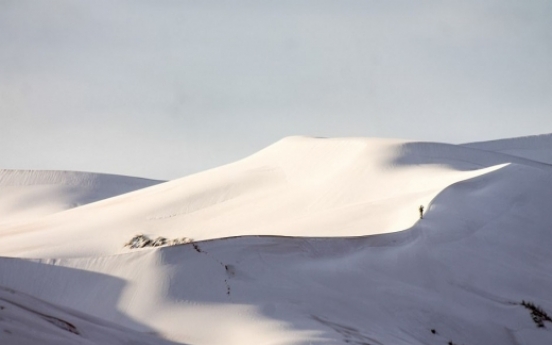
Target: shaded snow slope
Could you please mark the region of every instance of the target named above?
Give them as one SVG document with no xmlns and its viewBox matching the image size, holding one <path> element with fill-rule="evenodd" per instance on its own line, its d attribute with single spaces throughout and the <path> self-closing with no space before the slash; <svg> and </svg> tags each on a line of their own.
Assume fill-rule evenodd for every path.
<svg viewBox="0 0 552 345">
<path fill-rule="evenodd" d="M 126 344 L 145 345 L 150 344 L 169 345 L 174 343 L 159 338 L 151 334 L 138 332 L 77 312 L 53 305 L 30 296 L 11 289 L 0 287 L 0 344 L 5 345 L 72 345 L 76 344 L 99 345 L 122 345 Z"/>
<path fill-rule="evenodd" d="M 545 163 L 552 164 L 552 134 L 546 134 L 542 135 L 539 135 L 505 139 L 471 143 L 465 144 L 462 146 L 490 151 L 499 152 L 532 160 Z"/>
<path fill-rule="evenodd" d="M 174 341 L 198 344 L 383 344 L 405 345 L 448 344 L 552 344 L 552 323 L 545 322 L 545 328 L 539 328 L 531 319 L 530 311 L 520 304 L 530 300 L 552 316 L 551 288 L 552 244 L 552 213 L 548 211 L 552 196 L 552 175 L 549 169 L 517 164 L 511 164 L 479 176 L 445 187 L 433 200 L 425 218 L 406 231 L 353 238 L 305 238 L 254 236 L 223 239 L 108 256 L 40 260 L 0 259 L 0 284 L 141 332 L 154 331 Z"/>
<path fill-rule="evenodd" d="M 357 138 L 327 139 L 292 137 L 283 140 L 239 162 L 53 215 L 19 226 L 1 227 L 0 253 L 9 256 L 36 257 L 60 257 L 104 255 L 121 252 L 123 245 L 139 232 L 152 237 L 161 236 L 172 238 L 186 237 L 199 240 L 245 235 L 325 236 L 331 237 L 354 236 L 393 232 L 410 228 L 418 218 L 418 205 L 427 205 L 436 194 L 453 183 L 487 173 L 507 163 L 525 164 L 540 169 L 548 169 L 546 165 L 502 154 L 437 143 L 414 143 L 392 140 Z"/>
<path fill-rule="evenodd" d="M 15 223 L 27 222 L 48 215 L 100 200 L 157 184 L 163 181 L 149 180 L 145 179 L 114 175 L 64 171 L 8 170 L 0 170 L 0 225 L 11 225 Z"/>
</svg>

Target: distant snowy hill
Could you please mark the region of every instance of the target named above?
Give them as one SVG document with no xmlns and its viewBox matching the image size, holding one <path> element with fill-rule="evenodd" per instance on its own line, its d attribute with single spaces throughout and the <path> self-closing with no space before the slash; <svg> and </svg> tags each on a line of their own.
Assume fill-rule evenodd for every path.
<svg viewBox="0 0 552 345">
<path fill-rule="evenodd" d="M 552 134 L 546 134 L 544 135 L 529 136 L 523 137 L 506 139 L 489 141 L 464 144 L 463 146 L 490 151 L 499 152 L 525 158 L 544 163 L 552 164 Z"/>
<path fill-rule="evenodd" d="M 18 224 L 0 226 L 0 293 L 0 344 L 26 344 L 40 338 L 47 345 L 69 342 L 88 344 L 159 344 L 340 344 L 375 345 L 480 344 L 533 345 L 552 344 L 552 274 L 552 252 L 549 247 L 552 242 L 552 166 L 529 158 L 466 145 L 457 145 L 360 138 L 321 139 L 294 137 L 282 140 L 245 159 L 229 165 Z M 193 243 L 131 250 L 123 245 L 134 235 L 141 233 L 150 237 L 193 238 Z M 83 332 L 79 338 L 59 319 L 70 323 Z M 424 219 L 419 219 L 418 205 L 425 205 Z"/>
<path fill-rule="evenodd" d="M 86 204 L 157 184 L 163 181 L 159 181 L 114 175 L 64 171 L 11 170 L 0 170 L 0 225 L 17 222 L 26 222 L 50 214 L 62 211 Z"/>
</svg>

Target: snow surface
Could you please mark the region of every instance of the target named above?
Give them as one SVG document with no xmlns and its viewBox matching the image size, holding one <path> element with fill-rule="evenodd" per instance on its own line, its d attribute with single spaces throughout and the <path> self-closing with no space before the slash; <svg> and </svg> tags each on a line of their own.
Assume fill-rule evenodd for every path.
<svg viewBox="0 0 552 345">
<path fill-rule="evenodd" d="M 539 329 L 521 302 L 529 301 L 551 314 L 552 220 L 552 169 L 548 164 L 491 150 L 456 145 L 359 138 L 330 139 L 294 137 L 285 139 L 241 161 L 229 165 L 18 224 L 0 226 L 0 285 L 10 290 L 0 289 L 0 301 L 13 311 L 0 310 L 0 344 L 28 344 L 39 338 L 46 344 L 79 343 L 116 344 L 133 341 L 138 333 L 142 344 L 333 344 L 552 344 L 552 322 Z M 193 237 L 194 243 L 157 248 L 129 249 L 123 246 L 137 233 L 170 238 Z M 71 323 L 88 335 L 85 339 L 47 320 L 41 314 Z M 424 220 L 418 217 L 418 205 L 426 205 Z"/>
</svg>

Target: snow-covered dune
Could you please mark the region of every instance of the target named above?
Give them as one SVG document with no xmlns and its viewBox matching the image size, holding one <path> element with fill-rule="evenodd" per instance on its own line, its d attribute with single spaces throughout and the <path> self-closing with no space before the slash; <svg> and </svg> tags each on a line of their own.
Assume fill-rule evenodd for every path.
<svg viewBox="0 0 552 345">
<path fill-rule="evenodd" d="M 0 170 L 0 225 L 11 225 L 15 223 L 27 222 L 48 215 L 100 200 L 157 184 L 163 181 L 158 181 L 131 177 L 103 174 L 63 171 L 11 170 Z"/>
<path fill-rule="evenodd" d="M 359 138 L 329 139 L 294 137 L 285 139 L 241 161 L 215 169 L 57 213 L 27 223 L 0 227 L 0 255 L 12 257 L 0 257 L 0 285 L 44 301 L 44 313 L 91 331 L 89 343 L 120 344 L 119 330 L 128 330 L 129 342 L 137 334 L 159 334 L 140 340 L 147 344 L 166 344 L 165 340 L 193 344 L 394 344 L 477 344 L 536 345 L 552 343 L 552 301 L 548 295 L 552 287 L 552 251 L 548 250 L 552 239 L 552 167 L 539 161 L 494 151 L 456 145 Z M 192 243 L 157 248 L 129 249 L 122 246 L 136 233 L 171 238 L 194 238 Z M 0 327 L 14 330 L 13 324 L 43 327 L 44 318 L 0 311 Z M 111 333 L 97 340 L 98 320 L 102 320 Z M 53 326 L 40 330 L 47 340 L 62 331 Z M 427 207 L 423 220 L 417 216 L 420 203 Z M 34 339 L 32 334 L 22 334 L 20 340 Z M 0 331 L 0 342 L 10 339 Z M 34 302 L 24 297 L 26 307 Z M 56 307 L 60 314 L 50 314 Z"/>
<path fill-rule="evenodd" d="M 545 163 L 552 164 L 552 134 L 542 134 L 544 135 L 539 135 L 505 139 L 471 143 L 465 144 L 462 146 L 503 153 Z"/>
<path fill-rule="evenodd" d="M 0 260 L 0 284 L 16 289 L 53 303 L 74 308 L 80 311 L 138 331 L 144 331 L 149 327 L 171 340 L 196 344 L 446 344 L 546 344 L 552 342 L 551 322 L 543 321 L 545 328 L 539 328 L 531 316 L 531 309 L 522 305 L 524 301 L 532 303 L 546 313 L 552 314 L 552 303 L 549 297 L 552 277 L 547 273 L 552 264 L 552 253 L 547 246 L 552 240 L 552 213 L 548 212 L 552 190 L 552 176 L 548 170 L 512 164 L 487 174 L 451 185 L 436 196 L 426 217 L 407 231 L 354 238 L 302 238 L 253 236 L 223 239 L 108 256 L 27 261 L 18 258 Z"/>
<path fill-rule="evenodd" d="M 511 162 L 511 156 L 437 143 L 420 145 L 394 140 L 355 138 L 331 139 L 292 137 L 283 140 L 239 162 L 50 216 L 24 225 L 4 228 L 0 249 L 4 255 L 32 257 L 88 256 L 118 253 L 133 236 L 139 233 L 170 238 L 188 237 L 197 240 L 246 235 L 326 236 L 358 236 L 399 231 L 410 227 L 418 220 L 418 205 L 427 205 L 434 196 L 452 183 L 487 173 L 502 164 Z M 461 170 L 450 162 L 462 164 Z M 530 165 L 539 165 L 529 160 Z"/>
</svg>

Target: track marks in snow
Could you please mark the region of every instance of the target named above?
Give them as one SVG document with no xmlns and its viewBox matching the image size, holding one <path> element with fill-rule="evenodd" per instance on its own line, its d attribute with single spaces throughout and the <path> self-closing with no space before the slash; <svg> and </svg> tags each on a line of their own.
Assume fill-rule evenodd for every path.
<svg viewBox="0 0 552 345">
<path fill-rule="evenodd" d="M 75 325 L 65 320 L 49 315 L 42 313 L 25 306 L 21 304 L 16 303 L 12 301 L 9 301 L 1 297 L 0 300 L 7 304 L 13 305 L 22 310 L 24 310 L 39 317 L 45 321 L 65 331 L 78 335 L 80 335 L 79 331 Z M 0 310 L 4 310 L 5 308 L 3 305 Z"/>
<path fill-rule="evenodd" d="M 311 315 L 312 319 L 330 328 L 341 335 L 343 338 L 344 343 L 348 344 L 361 345 L 384 345 L 378 341 L 363 334 L 362 332 L 355 328 L 337 323 L 337 322 L 327 320 L 327 319 L 313 315 Z"/>
<path fill-rule="evenodd" d="M 200 247 L 198 243 L 192 242 L 191 244 L 193 248 L 197 253 L 205 255 L 211 260 L 215 262 L 223 268 L 227 277 L 224 281 L 227 296 L 231 296 L 231 287 L 228 281 L 231 278 L 235 275 L 235 270 L 234 266 L 227 264 L 224 263 L 208 254 L 208 252 L 204 250 Z"/>
</svg>

